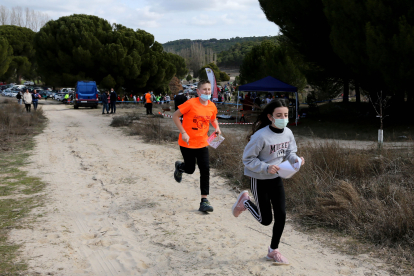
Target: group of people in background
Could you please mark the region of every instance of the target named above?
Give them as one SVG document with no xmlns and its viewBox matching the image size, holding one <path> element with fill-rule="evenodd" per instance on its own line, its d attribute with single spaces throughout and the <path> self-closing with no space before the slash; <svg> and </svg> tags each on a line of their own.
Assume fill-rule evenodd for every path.
<svg viewBox="0 0 414 276">
<path fill-rule="evenodd" d="M 27 88 L 26 90 L 23 94 L 20 90 L 16 96 L 17 99 L 19 104 L 25 103 L 26 112 L 31 112 L 31 105 L 33 104 L 34 111 L 36 111 L 38 106 L 38 101 L 41 96 L 35 89 L 31 94 Z"/>
<path fill-rule="evenodd" d="M 117 100 L 119 97 L 116 93 L 113 88 L 111 88 L 111 92 L 107 91 L 104 92 L 101 96 L 102 106 L 103 104 L 102 115 L 103 113 L 104 115 L 106 110 L 106 114 L 114 114 L 116 113 L 116 104 Z M 110 109 L 110 113 L 109 111 Z"/>
</svg>

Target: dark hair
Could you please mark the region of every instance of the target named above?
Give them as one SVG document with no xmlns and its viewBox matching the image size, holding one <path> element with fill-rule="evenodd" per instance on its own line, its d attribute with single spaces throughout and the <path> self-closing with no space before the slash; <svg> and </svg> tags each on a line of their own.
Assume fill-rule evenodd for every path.
<svg viewBox="0 0 414 276">
<path fill-rule="evenodd" d="M 200 89 L 201 85 L 208 83 L 211 84 L 209 80 L 201 80 L 198 82 L 197 89 Z"/>
<path fill-rule="evenodd" d="M 276 98 L 266 105 L 264 109 L 258 117 L 255 123 L 253 123 L 252 127 L 252 131 L 247 137 L 248 141 L 250 141 L 251 136 L 256 132 L 261 129 L 271 124 L 271 122 L 268 118 L 267 114 L 273 115 L 274 110 L 279 107 L 289 107 L 289 103 L 286 99 L 280 98 Z"/>
</svg>

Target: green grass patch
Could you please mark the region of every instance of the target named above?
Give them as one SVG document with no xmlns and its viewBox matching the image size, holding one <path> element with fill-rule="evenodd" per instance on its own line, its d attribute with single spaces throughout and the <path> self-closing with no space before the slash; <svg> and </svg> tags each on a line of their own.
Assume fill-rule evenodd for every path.
<svg viewBox="0 0 414 276">
<path fill-rule="evenodd" d="M 34 146 L 33 136 L 41 132 L 45 125 L 45 119 L 42 112 L 35 114 L 27 114 L 22 111 L 22 107 L 12 103 L 2 102 L 0 108 L 0 138 L 2 138 L 0 145 L 0 275 L 22 275 L 26 273 L 28 267 L 24 260 L 18 258 L 20 245 L 12 244 L 8 239 L 9 230 L 30 227 L 27 218 L 31 210 L 43 204 L 43 196 L 29 196 L 43 191 L 45 184 L 41 182 L 38 178 L 28 176 L 26 172 L 19 169 L 28 163 L 29 152 Z M 24 123 L 18 127 L 17 123 Z M 18 132 L 15 128 L 19 128 Z"/>
</svg>

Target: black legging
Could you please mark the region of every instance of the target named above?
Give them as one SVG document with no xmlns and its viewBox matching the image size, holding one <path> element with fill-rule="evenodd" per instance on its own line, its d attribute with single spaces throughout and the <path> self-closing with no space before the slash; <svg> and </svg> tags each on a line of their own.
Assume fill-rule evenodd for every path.
<svg viewBox="0 0 414 276">
<path fill-rule="evenodd" d="M 116 113 L 116 100 L 112 101 L 112 99 L 110 105 L 111 113 Z"/>
<path fill-rule="evenodd" d="M 147 111 L 146 109 L 147 115 L 153 114 L 152 113 L 152 107 L 153 103 L 146 103 L 146 107 Z"/>
<path fill-rule="evenodd" d="M 31 104 L 25 104 L 25 107 L 27 112 L 31 112 Z"/>
<path fill-rule="evenodd" d="M 200 171 L 200 187 L 201 195 L 209 195 L 209 178 L 210 174 L 209 161 L 209 153 L 207 147 L 199 148 L 195 149 L 182 147 L 180 146 L 181 153 L 184 159 L 184 163 L 182 165 L 179 169 L 183 171 L 188 174 L 193 174 L 195 170 L 196 161 Z"/>
<path fill-rule="evenodd" d="M 267 226 L 271 224 L 272 220 L 272 206 L 273 208 L 273 214 L 275 222 L 273 226 L 273 233 L 270 247 L 273 249 L 277 249 L 284 229 L 286 219 L 285 202 L 285 195 L 283 183 L 281 178 L 279 177 L 272 179 L 267 179 L 263 180 L 259 179 L 251 178 L 251 190 L 257 206 L 249 200 L 245 202 L 244 206 L 248 209 L 255 219 L 259 221 L 263 225 Z"/>
</svg>

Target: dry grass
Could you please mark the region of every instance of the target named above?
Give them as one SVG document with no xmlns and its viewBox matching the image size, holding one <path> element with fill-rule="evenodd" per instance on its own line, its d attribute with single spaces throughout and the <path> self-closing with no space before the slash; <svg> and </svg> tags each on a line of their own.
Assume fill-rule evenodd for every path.
<svg viewBox="0 0 414 276">
<path fill-rule="evenodd" d="M 396 149 L 384 149 L 380 151 L 373 149 L 358 150 L 350 148 L 345 148 L 335 142 L 314 142 L 299 147 L 300 155 L 305 157 L 307 163 L 293 178 L 284 180 L 285 184 L 287 208 L 295 215 L 303 225 L 328 229 L 335 229 L 339 233 L 359 239 L 379 249 L 377 253 L 392 264 L 400 267 L 398 273 L 414 273 L 414 177 L 411 173 L 414 163 L 414 148 Z M 239 189 L 249 188 L 249 181 L 243 174 L 242 154 L 246 143 L 244 137 L 236 138 L 228 137 L 217 150 L 210 150 L 210 165 L 217 169 L 221 175 L 229 177 L 231 182 Z"/>
<path fill-rule="evenodd" d="M 245 137 L 237 137 L 228 135 L 220 146 L 216 149 L 210 148 L 209 151 L 210 162 L 210 166 L 218 170 L 219 174 L 229 179 L 230 179 L 232 185 L 234 185 L 236 189 L 241 189 L 249 187 L 249 182 L 248 178 L 244 176 L 244 166 L 242 162 L 242 157 L 244 149 L 246 142 Z"/>
<path fill-rule="evenodd" d="M 130 135 L 138 135 L 142 137 L 145 142 L 155 143 L 160 144 L 162 143 L 176 141 L 179 134 L 177 130 L 172 126 L 163 122 L 163 118 L 160 114 L 159 116 L 155 116 L 143 119 L 135 123 L 130 126 Z"/>
<path fill-rule="evenodd" d="M 129 113 L 125 115 L 121 116 L 117 116 L 113 117 L 112 121 L 110 125 L 110 126 L 114 127 L 118 127 L 127 126 L 133 123 L 133 121 L 137 121 L 140 120 L 140 116 L 134 112 L 135 113 Z"/>
<path fill-rule="evenodd" d="M 386 251 L 381 255 L 392 262 L 413 271 L 414 235 L 414 176 L 410 173 L 414 163 L 414 148 L 398 149 L 383 149 L 380 153 L 377 149 L 356 150 L 342 147 L 337 143 L 322 142 L 309 144 L 300 148 L 301 153 L 308 162 L 294 178 L 285 181 L 285 186 L 287 198 L 287 206 L 301 217 L 303 224 L 333 228 L 345 234 L 370 242 L 382 248 L 387 247 L 391 251 Z"/>
<path fill-rule="evenodd" d="M 24 105 L 20 105 L 14 102 L 15 101 L 5 100 L 0 105 L 0 147 L 4 150 L 13 145 L 12 141 L 16 141 L 25 137 L 33 134 L 37 131 L 39 127 L 46 119 L 43 112 L 42 108 L 38 108 L 36 112 L 32 110 L 32 113 L 27 113 L 24 108 Z"/>
</svg>

